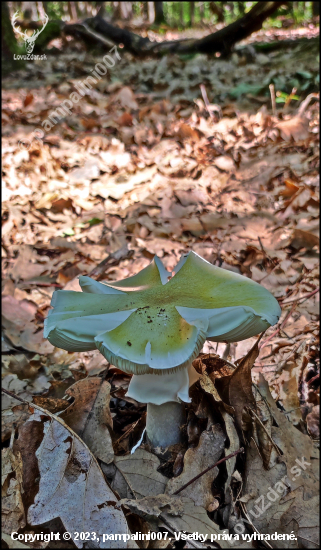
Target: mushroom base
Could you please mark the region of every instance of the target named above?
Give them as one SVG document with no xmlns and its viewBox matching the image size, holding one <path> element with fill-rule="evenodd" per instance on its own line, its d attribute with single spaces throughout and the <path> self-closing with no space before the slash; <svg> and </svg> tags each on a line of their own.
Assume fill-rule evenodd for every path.
<svg viewBox="0 0 321 550">
<path fill-rule="evenodd" d="M 183 403 L 173 402 L 168 402 L 161 405 L 155 405 L 151 403 L 147 403 L 147 413 L 146 430 L 148 440 L 152 447 L 157 448 L 155 447 L 167 448 L 167 447 L 181 442 L 183 438 L 181 427 L 186 423 L 186 418 L 185 407 Z"/>
</svg>

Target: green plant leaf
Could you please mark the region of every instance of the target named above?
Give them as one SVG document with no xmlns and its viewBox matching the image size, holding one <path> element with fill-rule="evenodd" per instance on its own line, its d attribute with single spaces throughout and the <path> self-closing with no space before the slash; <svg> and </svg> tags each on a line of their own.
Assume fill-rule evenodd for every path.
<svg viewBox="0 0 321 550">
<path fill-rule="evenodd" d="M 91 219 L 86 222 L 88 223 L 90 227 L 96 225 L 100 223 L 102 223 L 103 220 L 99 218 L 95 217 Z"/>
<path fill-rule="evenodd" d="M 74 228 L 68 228 L 64 230 L 63 233 L 64 236 L 71 236 L 75 235 L 75 233 L 73 229 Z"/>
<path fill-rule="evenodd" d="M 305 79 L 312 79 L 313 77 L 313 76 L 310 72 L 301 70 L 297 71 L 296 70 L 296 74 L 300 76 Z"/>
<path fill-rule="evenodd" d="M 230 91 L 229 95 L 237 99 L 243 95 L 250 94 L 254 95 L 258 95 L 264 88 L 264 86 L 260 85 L 241 83 Z"/>
</svg>

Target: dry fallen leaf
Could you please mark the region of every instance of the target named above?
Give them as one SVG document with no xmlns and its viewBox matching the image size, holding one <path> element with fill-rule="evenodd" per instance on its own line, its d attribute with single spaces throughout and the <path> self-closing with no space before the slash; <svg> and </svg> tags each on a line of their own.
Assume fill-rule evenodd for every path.
<svg viewBox="0 0 321 550">
<path fill-rule="evenodd" d="M 10 535 L 12 532 L 17 531 L 26 525 L 25 513 L 22 498 L 23 487 L 22 486 L 23 477 L 22 472 L 23 466 L 21 456 L 18 451 L 15 455 L 11 448 L 4 448 L 2 451 L 2 531 Z"/>
<path fill-rule="evenodd" d="M 306 418 L 307 426 L 308 431 L 312 438 L 318 440 L 320 437 L 320 407 L 321 406 L 317 405 L 313 407 L 312 411 L 308 414 Z"/>
<path fill-rule="evenodd" d="M 173 515 L 165 510 L 162 517 L 171 528 L 179 532 L 186 531 L 186 532 L 202 534 L 204 536 L 206 535 L 207 540 L 220 534 L 222 535 L 223 532 L 216 523 L 210 520 L 204 508 L 200 506 L 195 506 L 194 502 L 189 498 L 181 497 L 183 508 L 183 514 L 177 515 Z M 222 548 L 230 548 L 228 541 L 221 540 L 215 542 Z"/>
<path fill-rule="evenodd" d="M 174 533 L 184 532 L 191 533 L 197 533 L 204 536 L 207 541 L 211 539 L 211 536 L 223 535 L 223 531 L 221 531 L 216 523 L 210 520 L 204 508 L 196 505 L 190 498 L 164 494 L 159 494 L 154 496 L 136 500 L 124 499 L 120 502 L 142 517 L 146 517 L 151 521 L 157 519 L 159 527 L 163 526 L 164 530 L 169 528 Z M 218 542 L 219 548 L 230 548 L 228 542 L 221 540 Z"/>
<path fill-rule="evenodd" d="M 19 426 L 25 422 L 29 415 L 27 404 L 22 403 L 18 400 L 5 394 L 3 394 L 1 402 L 1 432 L 2 442 L 10 438 L 13 429 L 19 428 Z M 27 380 L 21 381 L 16 374 L 9 374 L 2 379 L 2 388 L 3 388 L 28 401 L 32 401 L 32 397 L 27 388 Z"/>
<path fill-rule="evenodd" d="M 198 131 L 188 125 L 184 123 L 181 123 L 177 132 L 177 137 L 178 135 L 179 140 L 183 141 L 186 139 L 190 139 L 194 141 L 199 141 L 200 137 Z"/>
<path fill-rule="evenodd" d="M 138 108 L 138 105 L 135 99 L 135 96 L 133 92 L 130 88 L 125 86 L 118 92 L 114 98 L 114 101 L 119 101 L 122 106 L 129 109 L 134 109 L 134 110 Z"/>
<path fill-rule="evenodd" d="M 243 492 L 244 495 L 251 495 L 245 506 L 247 517 L 261 533 L 269 533 L 280 532 L 289 534 L 294 530 L 296 537 L 299 533 L 307 533 L 304 528 L 315 527 L 315 520 L 310 521 L 309 510 L 313 508 L 314 514 L 317 506 L 319 467 L 319 460 L 318 453 L 309 437 L 303 434 L 290 423 L 277 407 L 262 376 L 260 376 L 259 391 L 277 424 L 277 426 L 270 427 L 270 436 L 279 452 L 274 455 L 274 459 L 269 465 L 263 464 L 260 447 L 252 438 L 247 452 Z M 314 544 L 318 544 L 317 534 L 318 530 L 310 531 L 307 540 L 312 540 Z M 297 548 L 296 541 L 292 541 L 292 547 Z M 285 547 L 280 542 L 277 547 Z M 302 540 L 303 548 L 307 544 Z M 286 547 L 290 547 L 289 540 Z"/>
<path fill-rule="evenodd" d="M 291 503 L 290 507 L 283 514 L 281 518 L 281 527 L 283 532 L 290 526 L 296 525 L 296 535 L 298 539 L 299 547 L 307 548 L 311 548 L 311 542 L 313 547 L 317 547 L 320 543 L 319 536 L 319 496 L 316 496 L 306 502 L 303 497 L 303 490 L 301 486 L 281 500 L 280 504 Z"/>
<path fill-rule="evenodd" d="M 66 394 L 70 397 L 74 398 L 74 401 L 60 416 L 68 425 L 88 446 L 95 457 L 108 464 L 113 460 L 114 455 L 110 431 L 112 428 L 112 420 L 109 409 L 110 393 L 110 384 L 98 377 L 88 377 L 75 383 L 66 390 Z"/>
<path fill-rule="evenodd" d="M 290 243 L 294 248 L 299 249 L 305 247 L 308 251 L 315 247 L 319 248 L 320 240 L 318 236 L 310 232 L 299 229 L 294 229 L 293 236 Z"/>
<path fill-rule="evenodd" d="M 272 397 L 267 384 L 262 375 L 260 375 L 258 387 L 261 395 L 265 400 L 274 419 L 278 427 L 273 426 L 272 431 L 272 438 L 283 454 L 278 459 L 279 463 L 285 463 L 289 472 L 296 464 L 296 459 L 301 460 L 304 458 L 309 464 L 308 468 L 301 468 L 301 472 L 300 476 L 295 475 L 291 477 L 290 484 L 291 489 L 294 490 L 300 486 L 304 485 L 304 499 L 307 500 L 317 494 L 318 490 L 319 468 L 319 453 L 315 447 L 310 437 L 302 433 L 289 422 L 286 417 L 278 408 Z"/>
<path fill-rule="evenodd" d="M 242 418 L 244 406 L 255 407 L 255 400 L 252 391 L 252 385 L 251 370 L 257 357 L 259 356 L 258 339 L 246 356 L 241 360 L 237 367 L 231 375 L 217 379 L 216 386 L 223 401 L 234 408 L 236 424 L 240 430 L 244 425 L 242 423 Z"/>
<path fill-rule="evenodd" d="M 226 156 L 219 156 L 215 158 L 214 162 L 215 166 L 221 170 L 228 172 L 233 171 L 235 168 L 235 164 L 233 160 L 230 157 Z"/>
<path fill-rule="evenodd" d="M 140 498 L 148 496 L 153 496 L 164 492 L 168 479 L 156 470 L 160 465 L 160 461 L 154 454 L 142 449 L 137 449 L 133 454 L 122 457 L 115 457 L 115 465 L 126 481 L 131 491 L 132 491 L 136 498 Z"/>
<path fill-rule="evenodd" d="M 276 463 L 273 468 L 266 470 L 263 465 L 263 462 L 256 445 L 252 439 L 247 449 L 245 473 L 242 494 L 250 497 L 244 505 L 247 520 L 254 525 L 259 532 L 266 534 L 276 532 L 284 532 L 279 525 L 274 522 L 274 517 L 279 518 L 289 508 L 290 504 L 280 504 L 282 497 L 286 495 L 288 485 L 286 477 L 287 469 L 283 463 Z M 238 525 L 247 527 L 248 523 L 240 518 Z M 290 534 L 293 529 L 292 524 L 284 531 Z M 293 540 L 294 546 L 291 547 L 298 547 Z M 287 547 L 289 547 L 289 541 L 287 541 Z"/>
<path fill-rule="evenodd" d="M 305 140 L 310 136 L 308 131 L 309 127 L 309 123 L 306 117 L 304 116 L 295 116 L 289 119 L 278 123 L 275 127 L 279 129 L 281 137 L 286 141 L 290 141 L 292 139 L 295 141 Z"/>
<path fill-rule="evenodd" d="M 30 417 L 19 430 L 19 436 L 14 445 L 14 452 L 20 452 L 23 465 L 23 487 L 26 495 L 25 504 L 28 508 L 27 518 L 30 525 L 38 525 L 59 517 L 67 531 L 71 533 L 85 531 L 95 532 L 99 538 L 98 548 L 124 548 L 123 541 L 103 541 L 103 533 L 128 533 L 128 528 L 124 515 L 117 507 L 117 498 L 106 483 L 103 475 L 96 460 L 84 443 L 62 420 L 36 406 L 29 407 Z M 85 542 L 77 538 L 74 542 L 78 548 L 83 548 Z"/>
<path fill-rule="evenodd" d="M 31 547 L 24 544 L 17 540 L 14 540 L 8 535 L 4 532 L 1 534 L 1 539 L 7 544 L 9 549 L 11 549 L 12 547 L 13 550 L 18 549 L 27 549 Z"/>
<path fill-rule="evenodd" d="M 177 490 L 188 482 L 194 477 L 219 460 L 224 452 L 225 437 L 219 425 L 214 425 L 210 430 L 202 432 L 198 446 L 187 450 L 184 456 L 184 467 L 183 472 L 178 476 L 168 481 L 166 488 L 166 493 L 172 494 Z M 204 474 L 202 477 L 182 491 L 181 495 L 192 499 L 196 506 L 203 506 L 206 510 L 213 500 L 213 496 L 211 492 L 211 485 L 218 474 L 218 469 L 217 467 Z"/>
</svg>

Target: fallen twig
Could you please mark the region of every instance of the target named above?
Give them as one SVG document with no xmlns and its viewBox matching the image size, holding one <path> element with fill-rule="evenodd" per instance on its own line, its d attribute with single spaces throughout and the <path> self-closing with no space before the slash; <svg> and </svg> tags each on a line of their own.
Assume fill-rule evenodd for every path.
<svg viewBox="0 0 321 550">
<path fill-rule="evenodd" d="M 215 110 L 218 112 L 219 118 L 222 118 L 222 111 L 220 107 L 221 106 L 215 105 L 215 106 L 210 104 L 207 94 L 205 86 L 202 84 L 201 83 L 200 88 L 205 106 L 211 118 L 215 120 L 215 118 L 213 112 L 213 107 L 215 107 Z M 212 106 L 212 110 L 211 108 Z"/>
<path fill-rule="evenodd" d="M 313 98 L 319 99 L 319 93 L 311 93 L 303 100 L 299 107 L 297 112 L 297 116 L 302 116 L 304 112 Z"/>
<path fill-rule="evenodd" d="M 258 235 L 258 239 L 262 252 L 270 262 L 274 262 L 273 261 L 269 255 L 267 253 L 264 248 L 260 237 Z"/>
<path fill-rule="evenodd" d="M 274 84 L 270 84 L 269 87 L 271 98 L 272 110 L 273 116 L 275 116 L 277 115 L 276 106 L 276 102 L 275 93 Z"/>
<path fill-rule="evenodd" d="M 123 435 L 121 435 L 119 439 L 118 438 L 114 444 L 115 446 L 117 445 L 132 432 L 137 425 L 140 421 L 142 419 L 145 417 L 146 417 L 146 411 L 140 418 L 129 427 Z"/>
<path fill-rule="evenodd" d="M 182 491 L 209 471 L 218 465 L 235 456 L 240 453 L 244 453 L 244 449 L 242 446 L 241 448 L 218 461 L 214 464 L 210 466 L 199 474 L 193 478 L 172 494 L 176 495 L 178 494 Z"/>
<path fill-rule="evenodd" d="M 1 388 L 1 391 L 6 394 L 13 398 L 14 398 L 21 402 L 25 404 L 32 405 L 32 403 L 31 403 L 26 400 L 22 398 L 21 398 L 12 392 L 9 391 L 3 388 Z"/>
<path fill-rule="evenodd" d="M 118 263 L 123 260 L 129 258 L 133 256 L 134 252 L 133 250 L 129 250 L 126 243 L 123 247 L 113 253 L 110 254 L 95 267 L 87 276 L 93 277 L 97 279 L 105 273 L 108 264 L 112 262 L 114 266 L 114 262 Z"/>
<path fill-rule="evenodd" d="M 291 309 L 288 313 L 283 321 L 273 333 L 261 344 L 260 349 L 263 349 L 272 338 L 280 332 L 285 325 L 288 320 L 292 314 L 297 305 L 295 302 Z"/>
<path fill-rule="evenodd" d="M 261 534 L 255 526 L 251 520 L 247 511 L 245 504 L 240 501 L 240 504 L 243 512 L 245 516 L 251 525 L 253 529 L 257 534 Z M 274 548 L 265 540 L 263 540 L 263 542 L 266 546 L 268 548 Z"/>
<path fill-rule="evenodd" d="M 311 297 L 319 292 L 319 286 L 318 288 L 311 292 L 307 294 L 300 297 L 298 297 L 280 302 L 282 305 L 286 305 L 290 303 L 296 302 L 298 301 L 307 299 Z"/>
<path fill-rule="evenodd" d="M 316 375 L 307 382 L 308 387 L 309 386 L 313 384 L 312 383 L 318 379 L 320 375 L 319 374 L 319 373 Z"/>
<path fill-rule="evenodd" d="M 276 366 L 275 374 L 281 372 L 291 357 L 300 350 L 305 343 L 306 342 L 303 342 L 296 344 L 290 352 L 283 360 L 280 364 Z"/>
</svg>

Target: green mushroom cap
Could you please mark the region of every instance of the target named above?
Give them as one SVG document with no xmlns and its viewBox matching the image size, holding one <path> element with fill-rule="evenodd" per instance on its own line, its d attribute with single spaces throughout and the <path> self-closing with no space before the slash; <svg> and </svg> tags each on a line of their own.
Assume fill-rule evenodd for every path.
<svg viewBox="0 0 321 550">
<path fill-rule="evenodd" d="M 79 276 L 79 282 L 83 292 L 65 291 L 61 290 L 54 292 L 51 304 L 53 308 L 46 319 L 44 335 L 55 346 L 70 351 L 84 351 L 98 348 L 108 361 L 127 373 L 138 374 L 167 374 L 190 365 L 201 349 L 206 339 L 219 342 L 233 342 L 243 340 L 261 332 L 278 322 L 281 312 L 279 304 L 270 292 L 257 283 L 245 277 L 212 265 L 192 251 L 182 257 L 176 268 L 174 277 L 168 280 L 170 275 L 156 255 L 151 264 L 136 275 L 123 280 L 107 284 L 98 282 L 86 276 Z"/>
</svg>

